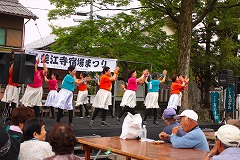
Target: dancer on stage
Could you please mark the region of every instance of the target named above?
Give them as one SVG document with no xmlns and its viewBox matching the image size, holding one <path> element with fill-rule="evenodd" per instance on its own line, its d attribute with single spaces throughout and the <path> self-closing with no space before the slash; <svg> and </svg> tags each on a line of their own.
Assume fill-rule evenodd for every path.
<svg viewBox="0 0 240 160">
<path fill-rule="evenodd" d="M 153 115 L 154 119 L 153 124 L 159 125 L 158 121 L 157 120 L 157 109 L 159 108 L 158 101 L 159 93 L 160 83 L 164 83 L 166 78 L 167 71 L 165 69 L 163 72 L 163 78 L 161 77 L 158 78 L 157 72 L 152 74 L 152 78 L 148 83 L 146 80 L 148 88 L 148 92 L 146 97 L 144 103 L 146 107 L 145 113 L 144 116 L 143 123 L 144 125 L 148 124 L 146 122 L 147 117 L 151 111 L 153 111 Z"/>
<path fill-rule="evenodd" d="M 80 115 L 79 118 L 83 118 L 84 117 L 83 112 L 83 106 L 85 109 L 86 115 L 89 119 L 90 117 L 89 112 L 86 104 L 88 103 L 88 90 L 87 86 L 89 81 L 91 80 L 87 73 L 85 72 L 81 72 L 80 75 L 80 79 L 79 77 L 80 83 L 78 87 L 78 91 L 79 89 L 77 97 L 76 106 L 79 106 L 80 111 Z"/>
<path fill-rule="evenodd" d="M 142 84 L 144 83 L 146 78 L 148 75 L 148 69 L 145 69 L 143 72 L 142 76 L 139 78 L 135 78 L 137 77 L 137 73 L 136 70 L 131 70 L 128 75 L 128 82 L 126 91 L 124 92 L 122 100 L 120 106 L 124 107 L 123 108 L 119 115 L 118 114 L 117 120 L 117 124 L 120 124 L 120 119 L 125 112 L 129 112 L 134 115 L 135 114 L 136 98 L 136 92 L 138 88 L 138 84 Z"/>
<path fill-rule="evenodd" d="M 100 80 L 100 75 L 99 77 L 98 73 L 96 73 L 95 78 L 97 85 L 97 92 L 99 90 Z M 113 110 L 113 106 L 111 104 L 108 108 L 112 118 L 114 118 Z M 110 89 L 111 91 L 112 88 L 112 84 Z"/>
<path fill-rule="evenodd" d="M 171 96 L 170 96 L 167 108 L 171 108 L 175 109 L 177 114 L 179 113 L 180 108 L 179 103 L 181 94 L 179 93 L 183 90 L 184 90 L 185 85 L 188 83 L 189 79 L 190 78 L 185 78 L 185 80 L 182 76 L 178 77 L 179 76 L 175 74 L 170 78 L 172 79 L 171 90 Z"/>
<path fill-rule="evenodd" d="M 57 80 L 59 76 L 59 74 L 58 73 L 54 73 L 51 75 L 51 79 L 48 79 L 45 75 L 45 81 L 49 84 L 49 88 L 50 92 L 48 94 L 45 104 L 45 106 L 50 107 L 51 114 L 51 118 L 55 118 L 55 113 L 54 108 L 53 106 L 57 103 L 58 99 L 58 80 Z"/>
<path fill-rule="evenodd" d="M 76 71 L 75 66 L 71 65 L 68 68 L 68 73 L 64 78 L 62 82 L 62 86 L 60 91 L 59 93 L 59 97 L 57 103 L 53 106 L 57 108 L 58 108 L 57 121 L 58 122 L 60 122 L 60 120 L 63 114 L 63 110 L 65 109 L 68 110 L 69 116 L 69 126 L 73 126 L 72 122 L 73 118 L 73 104 L 72 106 L 73 97 L 74 87 L 76 83 L 77 85 L 81 83 L 79 79 L 77 79 L 75 75 L 76 75 Z"/>
<path fill-rule="evenodd" d="M 116 81 L 118 76 L 119 67 L 115 68 L 113 77 L 112 75 L 111 77 L 111 72 L 109 67 L 105 66 L 103 69 L 102 73 L 103 73 L 100 79 L 99 88 L 100 88 L 97 93 L 96 95 L 92 106 L 95 107 L 94 113 L 93 114 L 92 119 L 90 122 L 90 127 L 93 127 L 94 120 L 101 109 L 102 111 L 102 120 L 101 124 L 102 126 L 106 126 L 109 124 L 105 122 L 107 111 L 109 109 L 109 105 L 113 104 L 112 103 L 112 96 L 111 91 L 112 81 Z"/>
<path fill-rule="evenodd" d="M 45 54 L 42 58 L 43 68 L 43 70 L 38 70 L 38 65 L 40 61 L 40 60 L 39 56 L 38 59 L 35 64 L 34 81 L 32 84 L 27 84 L 27 86 L 24 94 L 21 100 L 19 101 L 26 107 L 33 107 L 33 108 L 35 112 L 35 117 L 38 118 L 40 117 L 40 106 L 42 106 L 42 96 L 43 92 L 42 83 L 45 75 L 47 74 L 48 70 L 46 63 L 46 56 Z"/>
<path fill-rule="evenodd" d="M 6 116 L 4 121 L 6 122 L 6 121 L 10 120 L 10 114 L 12 110 L 18 106 L 19 98 L 19 94 L 20 90 L 19 85 L 18 83 L 14 83 L 12 80 L 13 74 L 13 64 L 14 66 L 13 62 L 11 62 L 9 70 L 9 72 L 8 85 L 7 85 L 5 90 L 4 93 L 3 97 L 1 101 L 5 103 L 5 106 Z"/>
<path fill-rule="evenodd" d="M 178 80 L 177 83 L 182 84 L 184 82 L 185 82 L 185 86 L 180 90 L 179 97 L 179 102 L 177 108 L 177 114 L 178 114 L 181 107 L 181 103 L 182 93 L 183 90 L 187 90 L 188 86 L 188 84 L 189 78 L 187 77 L 183 78 L 182 74 L 180 73 L 176 76 L 178 76 Z"/>
</svg>

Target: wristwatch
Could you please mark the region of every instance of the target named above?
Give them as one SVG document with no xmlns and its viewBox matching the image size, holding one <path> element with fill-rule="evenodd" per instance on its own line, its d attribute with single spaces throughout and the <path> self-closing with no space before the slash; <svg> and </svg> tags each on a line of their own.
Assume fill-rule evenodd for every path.
<svg viewBox="0 0 240 160">
<path fill-rule="evenodd" d="M 212 157 L 213 157 L 209 152 L 206 156 L 211 158 Z"/>
</svg>

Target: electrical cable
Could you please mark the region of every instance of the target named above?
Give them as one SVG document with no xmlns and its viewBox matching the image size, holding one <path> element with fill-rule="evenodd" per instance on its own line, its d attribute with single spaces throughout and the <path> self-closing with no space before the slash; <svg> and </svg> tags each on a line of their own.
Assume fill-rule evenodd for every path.
<svg viewBox="0 0 240 160">
<path fill-rule="evenodd" d="M 39 34 L 43 44 L 44 46 L 45 44 L 41 34 L 37 24 L 36 22 L 35 25 L 37 28 Z"/>
</svg>

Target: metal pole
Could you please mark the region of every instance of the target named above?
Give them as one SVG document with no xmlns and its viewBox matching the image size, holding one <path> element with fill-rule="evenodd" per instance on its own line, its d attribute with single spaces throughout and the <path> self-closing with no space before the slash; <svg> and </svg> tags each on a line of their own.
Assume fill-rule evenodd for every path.
<svg viewBox="0 0 240 160">
<path fill-rule="evenodd" d="M 235 112 L 236 110 L 235 118 L 238 119 L 239 119 L 239 115 L 240 103 L 240 94 L 237 94 L 236 101 L 236 105 Z"/>
<path fill-rule="evenodd" d="M 90 7 L 90 15 L 89 19 L 92 20 L 93 20 L 93 1 L 91 0 Z"/>
<path fill-rule="evenodd" d="M 226 89 L 227 88 L 223 87 L 223 116 L 222 123 L 226 124 L 226 103 L 225 105 L 226 99 Z"/>
</svg>

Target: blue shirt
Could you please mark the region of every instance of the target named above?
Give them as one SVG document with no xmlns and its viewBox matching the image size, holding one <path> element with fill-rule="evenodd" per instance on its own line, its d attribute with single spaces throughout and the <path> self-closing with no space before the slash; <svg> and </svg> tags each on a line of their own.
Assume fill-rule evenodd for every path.
<svg viewBox="0 0 240 160">
<path fill-rule="evenodd" d="M 170 135 L 172 134 L 172 128 L 176 126 L 180 126 L 180 124 L 179 123 L 175 121 L 175 122 L 172 123 L 164 128 L 163 131 L 164 132 Z M 177 132 L 177 136 L 181 137 L 185 135 L 186 133 L 181 129 Z M 170 143 L 170 137 L 167 141 L 166 139 L 165 142 Z"/>
<path fill-rule="evenodd" d="M 69 74 L 67 74 L 64 78 L 62 84 L 62 88 L 72 91 L 74 91 L 74 81 L 75 81 L 74 77 L 73 77 Z"/>
<path fill-rule="evenodd" d="M 170 140 L 172 144 L 173 148 L 196 148 L 194 149 L 209 151 L 209 146 L 206 138 L 204 134 L 201 129 L 197 126 L 192 130 L 184 135 L 185 136 L 179 137 L 177 135 L 173 134 L 170 136 Z"/>
<path fill-rule="evenodd" d="M 230 147 L 226 149 L 218 155 L 214 156 L 209 159 L 213 160 L 239 160 L 240 158 L 240 148 L 234 147 Z"/>
<path fill-rule="evenodd" d="M 158 92 L 159 91 L 160 81 L 155 79 L 151 79 L 147 84 L 148 88 L 148 92 Z"/>
</svg>

